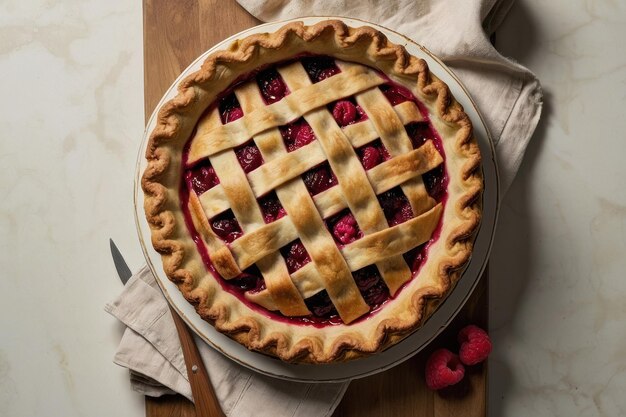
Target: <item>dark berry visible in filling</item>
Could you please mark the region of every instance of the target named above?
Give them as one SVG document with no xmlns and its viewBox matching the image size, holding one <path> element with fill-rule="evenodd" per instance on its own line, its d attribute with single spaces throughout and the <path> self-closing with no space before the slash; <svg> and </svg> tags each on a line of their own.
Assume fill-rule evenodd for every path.
<svg viewBox="0 0 626 417">
<path fill-rule="evenodd" d="M 379 139 L 357 149 L 357 154 L 364 168 L 367 170 L 372 168 L 386 160 L 390 159 L 390 156 L 387 150 Z"/>
<path fill-rule="evenodd" d="M 424 122 L 419 122 L 415 123 L 411 123 L 405 126 L 408 135 L 412 143 L 414 149 L 416 149 L 423 145 L 427 140 L 434 138 L 434 134 L 431 128 L 428 123 Z"/>
<path fill-rule="evenodd" d="M 309 124 L 302 118 L 300 118 L 294 122 L 284 126 L 280 127 L 280 131 L 286 145 L 288 152 L 291 152 L 311 142 L 316 139 L 313 131 Z"/>
<path fill-rule="evenodd" d="M 243 117 L 243 111 L 234 93 L 231 93 L 220 100 L 219 111 L 222 123 L 226 124 L 242 117 Z"/>
<path fill-rule="evenodd" d="M 314 84 L 341 72 L 332 58 L 326 57 L 305 57 L 301 61 L 309 77 Z"/>
<path fill-rule="evenodd" d="M 398 85 L 390 85 L 386 84 L 379 87 L 383 93 L 387 98 L 392 105 L 396 105 L 406 101 L 411 101 L 414 99 L 412 93 L 407 89 Z"/>
<path fill-rule="evenodd" d="M 271 193 L 258 199 L 259 204 L 264 217 L 265 223 L 270 223 L 286 215 L 286 211 L 285 211 L 277 197 L 275 192 Z"/>
<path fill-rule="evenodd" d="M 371 265 L 354 272 L 353 275 L 355 282 L 367 304 L 372 308 L 374 308 L 380 305 L 390 297 L 389 291 L 378 270 L 375 265 Z"/>
<path fill-rule="evenodd" d="M 422 177 L 428 193 L 431 197 L 437 201 L 441 201 L 445 193 L 446 187 L 446 180 L 443 169 L 443 165 L 440 166 L 422 175 Z"/>
<path fill-rule="evenodd" d="M 256 265 L 252 265 L 241 273 L 240 275 L 232 279 L 227 281 L 228 285 L 233 286 L 244 292 L 252 291 L 253 292 L 259 292 L 265 288 L 265 283 L 263 279 L 260 271 Z"/>
<path fill-rule="evenodd" d="M 326 162 L 304 173 L 302 177 L 305 184 L 312 196 L 320 193 L 337 184 L 337 179 L 331 170 L 329 164 Z"/>
<path fill-rule="evenodd" d="M 223 240 L 228 243 L 232 242 L 243 234 L 238 222 L 235 218 L 231 210 L 227 210 L 227 211 L 211 219 L 210 224 L 213 231 Z"/>
<path fill-rule="evenodd" d="M 389 225 L 394 226 L 413 218 L 412 209 L 408 200 L 399 187 L 396 187 L 378 196 L 379 201 Z"/>
<path fill-rule="evenodd" d="M 408 252 L 403 255 L 405 260 L 409 266 L 412 272 L 417 271 L 423 261 L 425 256 L 424 253 L 424 247 L 426 243 L 415 248 Z"/>
<path fill-rule="evenodd" d="M 338 315 L 338 314 L 326 290 L 323 290 L 311 297 L 305 300 L 307 306 L 314 316 L 321 318 L 330 318 Z"/>
<path fill-rule="evenodd" d="M 252 141 L 248 141 L 248 142 L 234 149 L 238 160 L 245 173 L 249 173 L 263 164 L 263 159 L 261 154 L 258 148 Z"/>
<path fill-rule="evenodd" d="M 328 227 L 336 240 L 341 244 L 348 244 L 364 236 L 360 229 L 353 214 L 347 209 L 345 209 L 328 219 L 327 222 Z"/>
<path fill-rule="evenodd" d="M 296 271 L 311 261 L 310 257 L 304 246 L 301 241 L 298 239 L 281 248 L 281 253 L 285 259 L 288 270 L 290 274 Z"/>
<path fill-rule="evenodd" d="M 192 189 L 198 196 L 220 183 L 214 169 L 206 159 L 200 164 L 189 170 L 185 174 L 185 179 L 188 189 Z"/>
<path fill-rule="evenodd" d="M 271 104 L 280 100 L 288 94 L 288 89 L 284 82 L 275 68 L 271 68 L 260 72 L 257 76 L 257 82 L 266 104 Z"/>
</svg>

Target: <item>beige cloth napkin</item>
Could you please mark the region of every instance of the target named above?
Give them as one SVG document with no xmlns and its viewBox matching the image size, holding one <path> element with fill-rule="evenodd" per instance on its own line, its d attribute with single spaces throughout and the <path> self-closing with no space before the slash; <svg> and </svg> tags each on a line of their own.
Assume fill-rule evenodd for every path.
<svg viewBox="0 0 626 417">
<path fill-rule="evenodd" d="M 178 392 L 193 401 L 179 338 L 167 302 L 148 267 L 144 267 L 129 280 L 120 296 L 105 306 L 105 310 L 127 326 L 114 358 L 115 363 L 130 370 L 130 378 L 132 389 L 144 395 L 157 396 Z M 224 411 L 228 416 L 239 417 L 253 416 L 258 417 L 311 417 L 330 416 L 341 399 L 347 387 L 348 383 L 298 383 L 268 377 L 252 371 L 231 361 L 195 336 L 200 353 L 209 372 L 211 380 Z"/>
<path fill-rule="evenodd" d="M 320 0 L 236 0 L 251 14 L 263 21 L 285 20 L 302 16 L 343 16 L 357 18 L 373 22 L 403 34 L 429 49 L 443 60 L 460 78 L 479 108 L 495 143 L 502 195 L 509 187 L 518 169 L 531 136 L 539 120 L 542 104 L 542 91 L 538 80 L 532 72 L 520 65 L 500 55 L 490 43 L 489 37 L 501 23 L 512 5 L 512 0 Z"/>
<path fill-rule="evenodd" d="M 498 54 L 487 38 L 501 22 L 513 0 L 390 0 L 386 1 L 362 0 L 309 1 L 269 0 L 238 0 L 250 13 L 265 21 L 286 19 L 308 15 L 347 15 L 374 22 L 409 36 L 441 57 L 461 78 L 482 112 L 495 142 L 503 192 L 508 188 L 520 164 L 527 144 L 540 116 L 542 93 L 538 80 L 530 71 Z M 120 296 L 104 308 L 128 327 L 116 352 L 114 362 L 130 370 L 132 388 L 142 394 L 154 396 L 177 392 L 191 399 L 191 393 L 178 337 L 166 302 L 148 268 L 144 267 L 129 282 Z M 226 415 L 239 417 L 330 416 L 347 388 L 347 384 L 311 384 L 287 382 L 257 374 L 230 361 L 197 339 L 199 348 Z"/>
</svg>

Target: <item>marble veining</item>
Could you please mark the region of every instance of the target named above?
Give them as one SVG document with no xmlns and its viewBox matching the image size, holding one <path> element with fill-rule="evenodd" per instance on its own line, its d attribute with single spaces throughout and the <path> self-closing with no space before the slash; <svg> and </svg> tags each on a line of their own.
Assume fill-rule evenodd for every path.
<svg viewBox="0 0 626 417">
<path fill-rule="evenodd" d="M 135 234 L 132 201 L 132 184 L 136 155 L 143 132 L 142 2 L 80 0 L 6 0 L 0 3 L 0 157 L 2 198 L 0 202 L 0 261 L 3 273 L 0 288 L 0 416 L 143 416 L 143 399 L 130 390 L 127 371 L 112 365 L 112 356 L 121 334 L 119 325 L 103 311 L 103 305 L 122 290 L 109 255 L 108 238 L 113 237 L 133 268 L 141 266 L 142 256 Z M 610 417 L 626 415 L 626 278 L 626 194 L 622 180 L 626 175 L 624 134 L 626 125 L 626 3 L 622 0 L 518 0 L 497 35 L 498 49 L 537 72 L 545 90 L 544 114 L 519 174 L 504 201 L 491 263 L 491 332 L 496 346 L 490 364 L 490 416 L 551 416 Z"/>
</svg>

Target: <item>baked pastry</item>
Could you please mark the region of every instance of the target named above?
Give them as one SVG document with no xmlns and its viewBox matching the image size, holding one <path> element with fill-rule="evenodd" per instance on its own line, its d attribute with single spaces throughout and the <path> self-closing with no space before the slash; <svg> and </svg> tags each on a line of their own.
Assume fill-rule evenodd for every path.
<svg viewBox="0 0 626 417">
<path fill-rule="evenodd" d="M 151 227 L 153 247 L 161 253 L 165 272 L 204 319 L 248 348 L 288 361 L 322 363 L 347 360 L 384 350 L 421 326 L 450 291 L 470 258 L 481 215 L 482 180 L 480 155 L 470 120 L 444 83 L 428 71 L 427 63 L 387 40 L 381 32 L 369 27 L 351 28 L 339 21 L 327 21 L 311 26 L 291 22 L 274 33 L 253 35 L 234 42 L 228 49 L 211 53 L 200 69 L 180 82 L 178 95 L 160 109 L 156 126 L 150 136 L 146 154 L 149 163 L 142 177 L 146 216 Z"/>
</svg>

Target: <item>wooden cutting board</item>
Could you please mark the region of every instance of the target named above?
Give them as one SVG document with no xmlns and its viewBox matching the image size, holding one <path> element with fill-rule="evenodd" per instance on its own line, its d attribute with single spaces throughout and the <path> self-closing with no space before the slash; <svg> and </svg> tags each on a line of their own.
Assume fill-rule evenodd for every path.
<svg viewBox="0 0 626 417">
<path fill-rule="evenodd" d="M 473 323 L 486 328 L 488 309 L 488 282 L 486 273 L 481 279 L 471 298 L 455 320 L 431 345 L 418 355 L 391 370 L 366 378 L 353 381 L 333 417 L 405 417 L 449 417 L 453 416 L 486 417 L 487 369 L 486 364 L 468 369 L 465 380 L 456 386 L 438 393 L 431 392 L 424 385 L 424 364 L 430 353 L 437 347 L 454 347 L 457 331 L 467 324 Z M 233 0 L 180 0 L 175 2 L 162 0 L 143 0 L 144 31 L 144 51 L 145 117 L 147 121 L 158 102 L 177 76 L 199 55 L 220 41 L 240 31 L 260 23 Z M 195 416 L 192 404 L 183 397 L 177 395 L 154 399 L 146 396 L 146 416 L 153 417 Z"/>
</svg>

